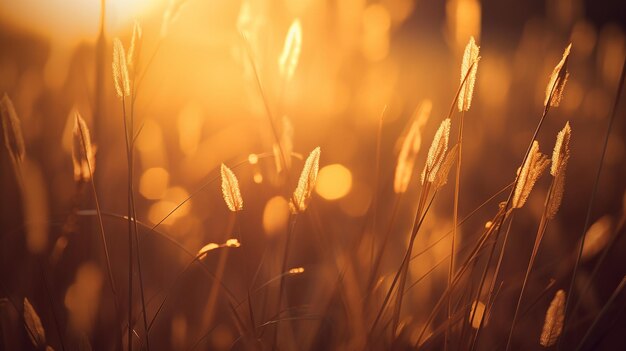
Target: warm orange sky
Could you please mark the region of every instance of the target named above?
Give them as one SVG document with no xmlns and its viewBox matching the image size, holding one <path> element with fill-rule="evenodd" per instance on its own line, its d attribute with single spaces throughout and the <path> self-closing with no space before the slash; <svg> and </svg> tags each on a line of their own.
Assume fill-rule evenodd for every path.
<svg viewBox="0 0 626 351">
<path fill-rule="evenodd" d="M 83 0 L 24 0 L 20 1 L 0 1 L 0 15 L 2 19 L 18 26 L 32 30 L 41 35 L 51 37 L 55 40 L 67 43 L 83 39 L 93 38 L 97 35 L 100 12 L 100 1 L 94 0 L 87 1 Z M 106 4 L 107 16 L 106 23 L 108 32 L 119 31 L 122 27 L 131 22 L 133 18 L 142 17 L 152 10 L 162 8 L 166 0 L 108 0 Z"/>
</svg>

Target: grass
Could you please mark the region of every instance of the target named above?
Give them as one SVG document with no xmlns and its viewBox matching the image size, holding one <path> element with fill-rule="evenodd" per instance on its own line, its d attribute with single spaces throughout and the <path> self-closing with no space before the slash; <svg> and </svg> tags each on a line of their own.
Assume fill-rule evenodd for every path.
<svg viewBox="0 0 626 351">
<path fill-rule="evenodd" d="M 551 222 L 569 222 L 558 209 L 572 205 L 565 176 L 570 153 L 570 123 L 559 133 L 551 159 L 539 151 L 539 141 L 549 137 L 548 129 L 568 87 L 571 43 L 566 49 L 547 82 L 543 107 L 524 154 L 520 153 L 518 174 L 509 177 L 502 188 L 492 187 L 487 199 L 479 203 L 466 176 L 488 163 L 463 144 L 478 127 L 470 110 L 479 68 L 479 48 L 472 36 L 463 55 L 459 85 L 448 93 L 453 97 L 448 114 L 430 116 L 431 102 L 425 99 L 417 117 L 409 118 L 396 150 L 388 146 L 397 138 L 393 123 L 394 106 L 385 106 L 377 121 L 373 153 L 361 153 L 372 177 L 370 200 L 361 219 L 347 218 L 316 195 L 321 167 L 341 160 L 315 146 L 306 158 L 295 152 L 287 114 L 295 120 L 300 111 L 287 101 L 306 47 L 306 22 L 296 18 L 288 29 L 282 53 L 274 59 L 276 78 L 266 72 L 246 30 L 239 33 L 252 74 L 250 82 L 260 99 L 264 121 L 257 128 L 272 139 L 252 161 L 245 155 L 226 160 L 204 177 L 206 181 L 172 205 L 169 211 L 150 224 L 141 220 L 145 205 L 136 188 L 140 163 L 135 157 L 144 112 L 134 104 L 171 27 L 180 3 L 167 10 L 167 25 L 143 63 L 141 26 L 134 27 L 129 56 L 119 38 L 113 41 L 111 93 L 117 94 L 116 115 L 123 121 L 125 163 L 125 214 L 104 201 L 97 170 L 106 167 L 96 157 L 117 148 L 103 140 L 92 139 L 85 119 L 75 114 L 73 161 L 76 186 L 75 199 L 93 199 L 93 205 L 76 205 L 62 220 L 95 223 L 94 237 L 98 235 L 113 311 L 106 311 L 104 299 L 95 317 L 95 332 L 86 337 L 72 323 L 80 304 L 57 298 L 64 282 L 57 277 L 74 269 L 61 259 L 57 266 L 48 247 L 36 253 L 43 289 L 39 293 L 2 278 L 3 347 L 74 349 L 79 340 L 96 345 L 106 339 L 108 349 L 168 350 L 179 332 L 183 347 L 190 350 L 207 348 L 264 350 L 319 349 L 432 349 L 469 350 L 553 347 L 584 350 L 600 347 L 608 335 L 615 334 L 626 277 L 611 285 L 608 300 L 595 310 L 578 312 L 583 297 L 592 294 L 603 263 L 616 254 L 626 215 L 622 215 L 582 289 L 576 286 L 581 271 L 586 269 L 581 260 L 585 237 L 592 219 L 603 167 L 624 84 L 625 62 L 610 115 L 589 200 L 581 203 L 587 207 L 581 239 L 573 254 L 568 250 L 549 252 L 552 262 L 540 255 L 553 240 L 563 240 Z M 7 94 L 1 101 L 3 138 L 18 196 L 26 203 L 31 180 L 28 165 L 31 150 L 23 135 L 34 126 L 21 119 Z M 206 210 L 228 215 L 209 217 L 220 223 L 220 230 L 206 234 L 200 244 L 175 231 L 189 227 L 162 225 L 180 214 L 185 205 L 202 198 L 210 203 Z M 264 191 L 280 197 L 287 214 L 285 228 L 275 237 L 263 237 L 259 216 Z M 253 169 L 268 180 L 252 187 L 248 173 Z M 570 254 L 576 257 L 559 272 L 554 268 Z M 86 246 L 83 258 L 97 260 L 96 250 Z M 530 253 L 516 247 L 520 241 L 533 242 Z M 440 127 L 434 134 L 425 124 L 429 117 Z M 432 141 L 428 152 L 421 152 L 422 139 Z M 542 177 L 551 162 L 549 186 Z M 514 130 L 505 130 L 502 139 L 517 136 Z M 576 141 L 577 116 L 570 116 Z M 171 272 L 157 285 L 155 275 Z M 572 146 L 571 159 L 583 151 Z M 546 195 L 542 204 L 536 201 L 539 192 Z M 466 162 L 478 159 L 485 164 L 472 165 Z M 72 244 L 79 239 L 62 234 Z M 530 324 L 543 325 L 541 334 Z M 537 227 L 532 239 L 528 227 Z M 91 195 L 80 191 L 89 185 Z M 185 323 L 175 325 L 181 314 Z M 95 82 L 101 88 L 111 85 Z"/>
</svg>

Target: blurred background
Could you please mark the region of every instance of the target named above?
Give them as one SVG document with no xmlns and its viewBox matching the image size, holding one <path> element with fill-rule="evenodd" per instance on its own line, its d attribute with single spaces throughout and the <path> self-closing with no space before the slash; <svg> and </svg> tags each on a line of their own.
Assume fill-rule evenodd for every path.
<svg viewBox="0 0 626 351">
<path fill-rule="evenodd" d="M 626 51 L 626 5 L 623 1 L 559 0 L 542 1 L 284 0 L 109 0 L 105 2 L 76 0 L 0 0 L 0 92 L 9 95 L 21 120 L 26 147 L 24 167 L 25 194 L 19 192 L 5 148 L 0 153 L 0 266 L 1 294 L 20 301 L 27 296 L 43 320 L 50 346 L 75 345 L 91 344 L 95 349 L 113 349 L 111 330 L 116 328 L 112 302 L 90 188 L 74 182 L 71 156 L 73 117 L 77 110 L 86 120 L 98 151 L 94 178 L 104 219 L 114 273 L 123 300 L 127 298 L 127 225 L 119 216 L 127 215 L 127 170 L 121 100 L 116 95 L 111 71 L 112 40 L 117 36 L 128 49 L 136 20 L 143 27 L 134 108 L 136 139 L 134 186 L 137 194 L 137 218 L 149 227 L 160 222 L 174 207 L 193 193 L 193 197 L 158 228 L 193 254 L 205 244 L 238 237 L 243 250 L 231 250 L 224 280 L 238 298 L 246 297 L 242 265 L 253 271 L 285 236 L 289 215 L 286 179 L 277 175 L 272 150 L 273 137 L 249 56 L 253 58 L 268 106 L 279 119 L 286 115 L 293 129 L 294 174 L 313 147 L 321 146 L 320 172 L 312 204 L 341 261 L 354 249 L 355 270 L 367 265 L 369 254 L 361 240 L 364 233 L 385 231 L 391 210 L 393 172 L 404 131 L 422 100 L 432 100 L 432 114 L 425 127 L 415 174 L 420 173 L 426 151 L 439 124 L 447 114 L 458 85 L 462 52 L 471 35 L 477 39 L 481 57 L 472 107 L 466 115 L 460 212 L 461 218 L 512 181 L 542 111 L 547 80 L 565 47 L 572 41 L 568 82 L 561 106 L 552 110 L 538 138 L 543 153 L 550 154 L 556 134 L 569 120 L 573 130 L 571 158 L 563 204 L 557 218 L 551 222 L 536 264 L 537 273 L 528 295 L 538 295 L 552 277 L 558 288 L 567 289 L 571 270 L 560 262 L 571 262 L 580 236 L 606 129 Z M 203 314 L 212 283 L 193 266 L 178 283 L 150 333 L 155 349 L 187 349 L 208 332 L 198 349 L 230 349 L 239 335 L 225 305 L 219 307 L 213 324 Z M 286 282 L 294 303 L 315 304 L 335 278 L 324 255 L 329 243 L 317 237 L 312 217 L 305 217 L 297 223 L 288 267 L 305 267 L 305 273 Z M 624 106 L 620 107 L 612 132 L 592 216 L 600 231 L 611 232 L 624 212 L 626 179 Z M 142 228 L 141 244 L 144 290 L 153 316 L 165 291 L 191 258 L 166 239 Z M 543 178 L 517 219 L 509 246 L 516 249 L 504 262 L 503 275 L 519 278 L 523 274 L 549 182 Z M 420 184 L 414 178 L 400 211 L 382 271 L 392 275 L 406 246 Z M 415 324 L 422 323 L 446 285 L 446 263 L 413 290 L 405 305 Z M 584 303 L 584 310 L 596 314 L 624 274 L 624 257 L 611 254 Z M 330 320 L 303 322 L 303 348 L 350 348 L 340 337 L 347 327 L 328 315 Z M 451 229 L 453 186 L 447 186 L 435 204 L 416 243 L 422 249 Z M 219 164 L 229 164 L 238 177 L 246 207 L 230 232 L 229 211 L 220 197 Z M 278 63 L 289 27 L 296 18 L 301 22 L 302 50 L 292 79 L 281 79 Z M 535 347 L 552 291 L 518 325 L 517 347 Z M 503 294 L 500 310 L 491 322 L 483 347 L 493 346 L 507 334 L 510 320 L 516 294 Z M 31 346 L 23 327 L 9 323 L 18 314 L 4 302 L 2 330 L 6 349 L 26 349 Z M 450 251 L 446 239 L 411 264 L 412 281 L 420 277 Z M 483 227 L 503 198 L 481 209 L 459 231 L 461 245 Z M 601 344 L 609 348 L 626 329 L 626 323 L 620 322 Z M 379 171 L 376 167 L 377 134 L 383 109 Z M 368 208 L 377 200 L 377 222 L 370 229 Z M 594 262 L 593 255 L 582 263 L 581 281 Z M 139 287 L 135 287 L 136 317 L 140 317 Z M 626 242 L 617 242 L 614 253 L 626 249 Z M 260 297 L 254 310 L 265 315 Z M 263 270 L 261 283 L 275 275 Z"/>
</svg>

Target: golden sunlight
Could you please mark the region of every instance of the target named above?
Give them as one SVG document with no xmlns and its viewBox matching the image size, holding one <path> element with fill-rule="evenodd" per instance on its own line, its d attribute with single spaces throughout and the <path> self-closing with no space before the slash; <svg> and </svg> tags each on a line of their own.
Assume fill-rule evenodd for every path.
<svg viewBox="0 0 626 351">
<path fill-rule="evenodd" d="M 349 193 L 352 186 L 352 174 L 348 168 L 340 164 L 332 164 L 324 167 L 319 171 L 317 184 L 316 187 L 316 192 L 322 197 L 328 200 L 336 200 L 345 196 Z"/>
</svg>

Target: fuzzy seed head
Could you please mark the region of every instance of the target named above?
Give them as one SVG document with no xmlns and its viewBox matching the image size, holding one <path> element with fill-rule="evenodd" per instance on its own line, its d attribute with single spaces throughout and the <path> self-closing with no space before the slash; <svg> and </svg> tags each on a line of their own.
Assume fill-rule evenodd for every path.
<svg viewBox="0 0 626 351">
<path fill-rule="evenodd" d="M 449 173 L 456 160 L 458 156 L 458 144 L 455 144 L 452 149 L 450 149 L 441 165 L 434 182 L 433 183 L 437 190 L 443 187 L 447 182 Z"/>
<path fill-rule="evenodd" d="M 5 145 L 12 159 L 15 164 L 22 162 L 25 156 L 25 145 L 21 127 L 21 123 L 18 117 L 11 99 L 5 94 L 0 101 L 0 112 L 1 114 Z"/>
<path fill-rule="evenodd" d="M 471 105 L 472 99 L 476 78 L 478 63 L 480 59 L 479 54 L 479 48 L 476 44 L 473 35 L 466 46 L 462 62 L 461 75 L 460 81 L 463 85 L 460 91 L 458 99 L 458 109 L 460 112 L 464 111 L 468 111 Z M 467 79 L 465 80 L 466 75 Z"/>
<path fill-rule="evenodd" d="M 279 72 L 285 81 L 291 80 L 297 66 L 301 50 L 302 40 L 302 28 L 299 19 L 296 19 L 291 25 L 288 31 L 284 44 L 283 50 L 278 60 Z"/>
<path fill-rule="evenodd" d="M 540 344 L 545 347 L 553 346 L 557 341 L 562 332 L 565 315 L 565 299 L 566 295 L 563 290 L 558 290 L 547 311 L 540 339 Z"/>
<path fill-rule="evenodd" d="M 243 200 L 240 191 L 238 181 L 235 175 L 226 165 L 222 164 L 221 167 L 221 185 L 222 193 L 224 200 L 230 211 L 234 212 L 243 210 Z"/>
<path fill-rule="evenodd" d="M 415 159 L 421 145 L 421 135 L 416 121 L 414 121 L 402 144 L 402 146 L 399 154 L 394 177 L 394 192 L 399 194 L 407 191 L 413 170 Z"/>
<path fill-rule="evenodd" d="M 564 171 L 564 169 L 567 165 L 568 160 L 570 156 L 570 148 L 571 128 L 569 122 L 567 122 L 563 129 L 558 133 L 554 149 L 553 149 L 551 169 L 550 171 L 551 175 L 556 177 L 559 172 Z"/>
<path fill-rule="evenodd" d="M 570 158 L 570 148 L 571 128 L 568 121 L 565 126 L 558 134 L 552 156 L 552 160 L 550 172 L 554 179 L 553 178 L 552 192 L 549 199 L 546 212 L 547 218 L 552 219 L 557 213 L 562 201 L 564 191 L 565 179 L 565 174 L 569 158 Z"/>
<path fill-rule="evenodd" d="M 308 205 L 309 200 L 316 183 L 319 168 L 320 148 L 316 147 L 307 158 L 299 179 L 298 184 L 293 194 L 293 197 L 290 203 L 291 210 L 295 213 L 301 213 L 305 211 Z"/>
<path fill-rule="evenodd" d="M 166 37 L 169 32 L 170 25 L 175 22 L 179 14 L 181 9 L 187 0 L 169 0 L 168 5 L 166 9 L 163 14 L 160 33 L 161 38 Z"/>
<path fill-rule="evenodd" d="M 421 175 L 421 181 L 422 185 L 426 181 L 433 183 L 436 179 L 438 171 L 445 157 L 448 146 L 449 137 L 451 122 L 449 117 L 442 122 L 435 135 L 429 150 L 425 167 Z"/>
<path fill-rule="evenodd" d="M 555 67 L 550 77 L 550 79 L 546 88 L 546 93 L 544 103 L 545 106 L 557 107 L 561 102 L 564 90 L 569 74 L 567 70 L 567 65 L 572 44 L 571 43 L 566 47 L 561 60 Z M 552 97 L 550 96 L 552 92 Z"/>
<path fill-rule="evenodd" d="M 524 164 L 519 173 L 516 188 L 515 190 L 512 204 L 513 208 L 521 208 L 527 200 L 537 180 L 549 165 L 550 161 L 546 155 L 542 154 L 539 150 L 539 143 L 535 140 L 532 145 L 530 152 Z"/>
<path fill-rule="evenodd" d="M 139 22 L 136 20 L 134 21 L 133 32 L 131 42 L 128 52 L 127 57 L 127 65 L 134 68 L 135 64 L 135 58 L 141 46 L 142 34 L 142 28 Z"/>
<path fill-rule="evenodd" d="M 429 100 L 425 100 L 420 106 L 408 132 L 403 141 L 398 157 L 394 178 L 394 193 L 404 193 L 408 188 L 413 171 L 415 160 L 421 147 L 421 129 L 426 123 L 430 115 L 432 108 L 432 104 Z"/>
<path fill-rule="evenodd" d="M 86 123 L 79 113 L 76 111 L 74 121 L 72 151 L 72 156 L 75 182 L 85 182 L 90 180 L 95 169 L 95 148 L 92 144 L 89 130 Z"/>
<path fill-rule="evenodd" d="M 112 61 L 113 76 L 116 90 L 118 97 L 122 98 L 130 96 L 130 82 L 127 64 L 125 51 L 123 45 L 118 37 L 113 40 L 113 63 Z"/>
</svg>

